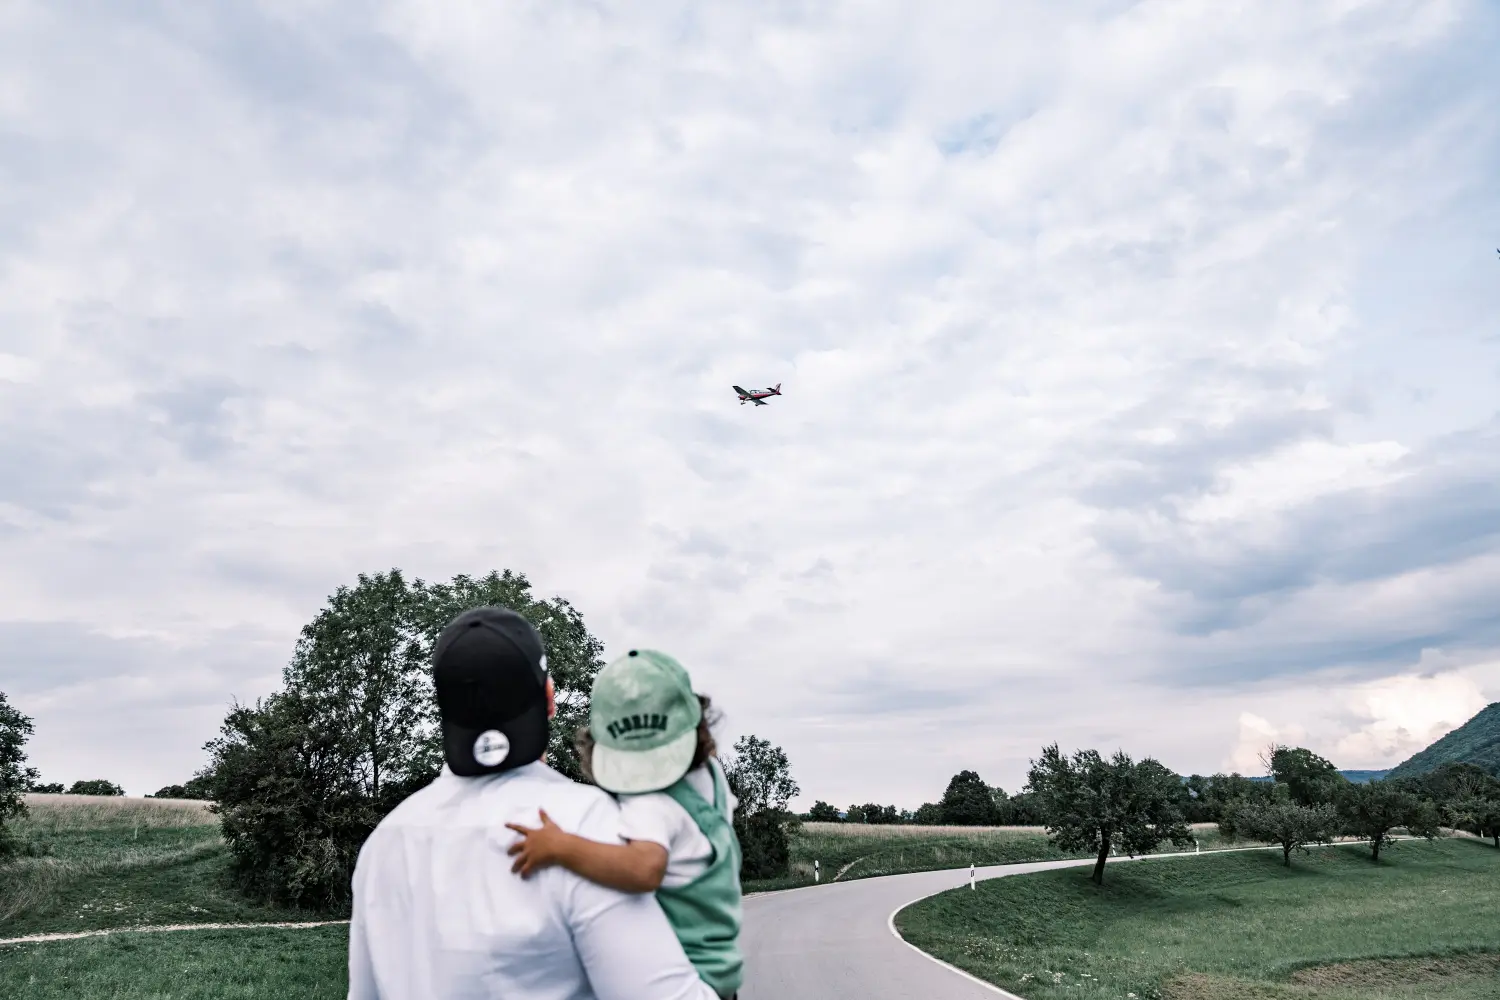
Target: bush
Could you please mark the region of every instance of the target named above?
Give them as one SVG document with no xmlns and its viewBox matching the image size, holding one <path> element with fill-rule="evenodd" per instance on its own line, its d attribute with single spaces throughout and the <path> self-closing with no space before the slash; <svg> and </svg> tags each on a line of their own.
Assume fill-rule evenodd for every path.
<svg viewBox="0 0 1500 1000">
<path fill-rule="evenodd" d="M 315 706 L 295 693 L 280 693 L 253 707 L 235 706 L 221 727 L 222 736 L 208 745 L 213 758 L 214 790 L 236 881 L 249 895 L 270 903 L 347 914 L 351 900 L 351 877 L 360 847 L 382 817 L 400 801 L 436 775 L 385 784 L 378 797 L 368 794 L 358 781 L 358 770 L 345 735 L 319 725 Z"/>
<path fill-rule="evenodd" d="M 735 815 L 734 826 L 742 852 L 741 880 L 774 878 L 786 875 L 789 870 L 790 851 L 788 825 L 788 815 L 778 810 L 766 810 L 756 813 Z"/>
<path fill-rule="evenodd" d="M 34 794 L 64 794 L 64 786 L 60 783 L 32 783 L 27 791 Z"/>
<path fill-rule="evenodd" d="M 94 779 L 77 781 L 67 790 L 67 794 L 80 795 L 109 796 L 122 796 L 126 793 L 122 787 L 104 779 Z"/>
</svg>

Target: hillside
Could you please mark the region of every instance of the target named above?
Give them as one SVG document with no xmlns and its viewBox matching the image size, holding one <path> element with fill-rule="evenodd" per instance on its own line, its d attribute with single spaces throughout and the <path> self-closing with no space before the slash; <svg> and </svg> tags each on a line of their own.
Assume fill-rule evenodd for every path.
<svg viewBox="0 0 1500 1000">
<path fill-rule="evenodd" d="M 1410 777 L 1429 772 L 1447 763 L 1473 763 L 1496 775 L 1500 775 L 1500 701 L 1491 704 L 1463 725 L 1444 736 L 1431 745 L 1400 764 L 1388 774 L 1393 778 Z"/>
</svg>

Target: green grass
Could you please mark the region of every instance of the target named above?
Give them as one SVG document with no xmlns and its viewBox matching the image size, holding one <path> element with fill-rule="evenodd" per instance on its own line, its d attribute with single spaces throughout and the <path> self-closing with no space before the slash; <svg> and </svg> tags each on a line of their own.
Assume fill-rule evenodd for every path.
<svg viewBox="0 0 1500 1000">
<path fill-rule="evenodd" d="M 745 892 L 776 890 L 813 884 L 813 860 L 820 861 L 822 882 L 953 868 L 1049 860 L 1078 857 L 1051 847 L 1043 829 L 1026 827 L 971 828 L 823 823 L 803 823 L 801 831 L 793 835 L 790 846 L 790 875 L 780 879 L 746 881 Z M 1215 826 L 1202 825 L 1194 829 L 1204 851 L 1224 846 Z M 1166 844 L 1162 851 L 1178 850 Z"/>
<path fill-rule="evenodd" d="M 1371 863 L 1368 848 L 1349 845 L 1314 850 L 1285 869 L 1276 850 L 1111 865 L 1101 889 L 1092 885 L 1087 867 L 1001 879 L 931 897 L 902 911 L 896 923 L 906 940 L 952 964 L 1032 1000 L 1067 997 L 1190 1000 L 1470 1000 L 1500 997 L 1500 941 L 1490 916 L 1500 892 L 1500 852 L 1475 840 L 1458 838 L 1431 843 L 1412 841 L 1393 846 L 1379 865 Z"/>
<path fill-rule="evenodd" d="M 28 796 L 30 815 L 16 824 L 16 833 L 40 854 L 0 864 L 0 939 L 38 933 L 166 924 L 225 922 L 275 922 L 313 919 L 308 914 L 260 906 L 244 899 L 228 881 L 228 855 L 220 837 L 216 817 L 200 803 L 78 796 Z"/>
<path fill-rule="evenodd" d="M 343 998 L 347 992 L 347 927 L 337 926 L 291 930 L 229 930 L 136 934 L 18 946 L 0 946 L 0 996 L 10 1000 L 122 1000 L 140 998 L 155 1000 L 315 1000 Z"/>
</svg>

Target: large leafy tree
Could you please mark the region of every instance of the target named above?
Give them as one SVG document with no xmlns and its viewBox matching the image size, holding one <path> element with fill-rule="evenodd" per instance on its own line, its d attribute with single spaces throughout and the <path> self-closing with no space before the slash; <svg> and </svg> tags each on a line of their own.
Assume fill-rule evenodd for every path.
<svg viewBox="0 0 1500 1000">
<path fill-rule="evenodd" d="M 574 743 L 575 732 L 588 723 L 589 695 L 595 675 L 603 665 L 603 644 L 587 630 L 581 613 L 562 597 L 536 598 L 526 577 L 508 570 L 476 578 L 460 575 L 449 582 L 424 586 L 420 623 L 428 652 L 444 627 L 461 612 L 479 606 L 504 606 L 522 615 L 539 631 L 546 650 L 548 670 L 554 684 L 558 714 L 552 724 L 547 763 L 567 776 L 581 781 Z"/>
<path fill-rule="evenodd" d="M 1054 744 L 1045 748 L 1040 758 L 1031 762 L 1027 788 L 1036 798 L 1053 844 L 1066 851 L 1087 851 L 1097 856 L 1091 880 L 1100 885 L 1110 851 L 1119 849 L 1133 856 L 1150 852 L 1166 840 L 1183 847 L 1194 842 L 1180 809 L 1184 793 L 1179 777 L 1150 757 L 1137 763 L 1121 751 L 1106 760 L 1095 750 L 1080 750 L 1068 757 Z"/>
<path fill-rule="evenodd" d="M 992 826 L 998 824 L 999 812 L 993 791 L 975 771 L 963 770 L 952 777 L 939 804 L 941 822 L 946 824 L 970 826 Z"/>
<path fill-rule="evenodd" d="M 23 795 L 38 776 L 35 770 L 26 766 L 25 744 L 33 733 L 33 723 L 31 719 L 9 704 L 4 693 L 0 691 L 0 857 L 9 856 L 15 849 L 15 838 L 7 828 L 9 821 L 26 815 L 27 809 Z"/>
<path fill-rule="evenodd" d="M 440 759 L 426 645 L 420 625 L 421 585 L 411 586 L 398 569 L 387 573 L 360 575 L 355 587 L 339 586 L 323 609 L 304 627 L 284 677 L 287 689 L 302 698 L 316 725 L 345 737 L 355 771 L 352 776 L 366 795 L 378 799 L 384 785 L 407 782 L 418 774 L 434 774 Z"/>
<path fill-rule="evenodd" d="M 548 760 L 571 777 L 579 774 L 571 744 L 572 730 L 587 717 L 587 694 L 601 662 L 602 645 L 585 629 L 581 615 L 565 601 L 536 599 L 525 576 L 507 571 L 430 585 L 396 571 L 360 576 L 354 586 L 340 587 L 303 630 L 284 675 L 285 690 L 254 706 L 235 706 L 209 749 L 212 759 L 197 790 L 216 798 L 240 882 L 257 895 L 295 905 L 337 910 L 347 904 L 348 877 L 360 845 L 377 822 L 404 797 L 434 778 L 442 760 L 431 680 L 431 651 L 440 632 L 459 612 L 481 605 L 503 605 L 527 617 L 543 637 L 560 708 Z"/>
<path fill-rule="evenodd" d="M 1294 802 L 1304 806 L 1336 802 L 1349 784 L 1333 763 L 1307 749 L 1273 745 L 1261 758 L 1276 783 L 1286 785 Z"/>
</svg>

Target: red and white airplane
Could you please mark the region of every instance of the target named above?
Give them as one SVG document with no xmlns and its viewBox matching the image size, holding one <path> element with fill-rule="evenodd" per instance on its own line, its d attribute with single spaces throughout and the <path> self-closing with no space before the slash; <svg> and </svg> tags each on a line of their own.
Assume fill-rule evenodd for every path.
<svg viewBox="0 0 1500 1000">
<path fill-rule="evenodd" d="M 767 389 L 747 390 L 737 385 L 732 387 L 738 394 L 741 405 L 748 401 L 760 406 L 767 405 L 765 401 L 768 397 L 781 395 L 780 382 L 775 386 Z"/>
</svg>

